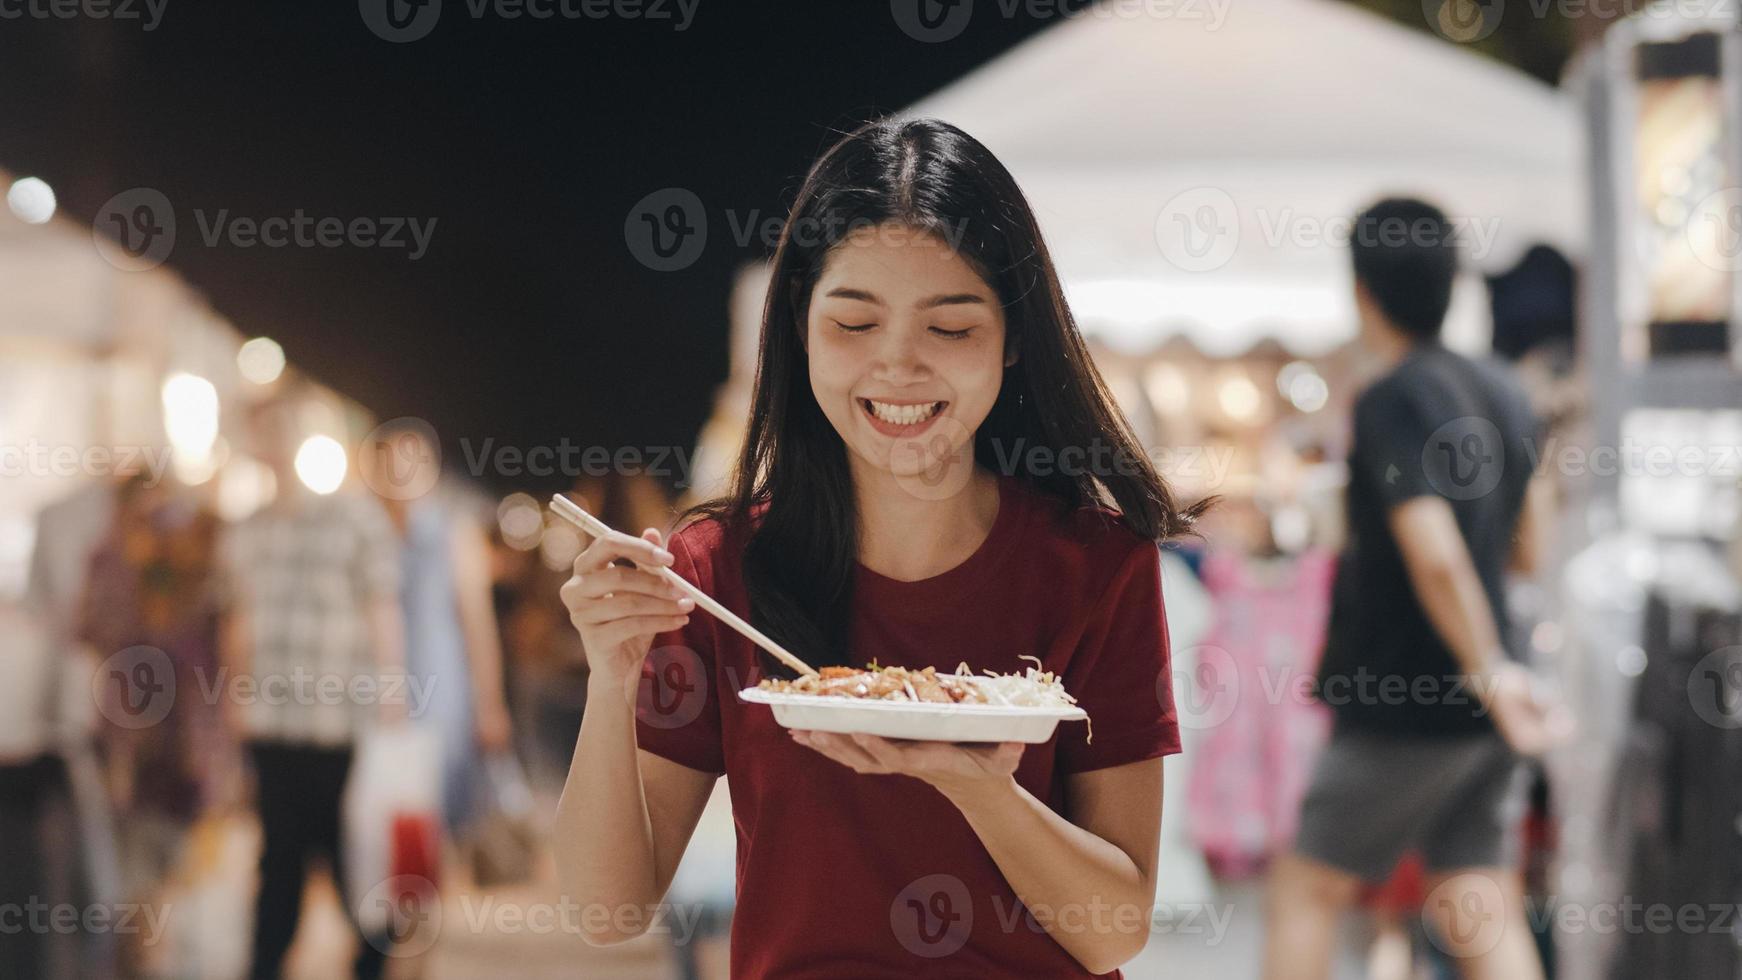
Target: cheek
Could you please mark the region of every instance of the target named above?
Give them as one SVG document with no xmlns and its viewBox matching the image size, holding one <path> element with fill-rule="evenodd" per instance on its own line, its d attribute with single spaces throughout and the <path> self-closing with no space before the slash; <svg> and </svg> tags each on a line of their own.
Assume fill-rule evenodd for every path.
<svg viewBox="0 0 1742 980">
<path fill-rule="evenodd" d="M 971 397 L 989 403 L 995 399 L 1001 385 L 1003 372 L 1003 343 L 1001 338 L 988 338 L 983 341 L 977 340 L 969 344 L 955 345 L 970 349 L 946 352 L 945 358 L 953 384 L 964 397 Z"/>
<path fill-rule="evenodd" d="M 820 391 L 838 391 L 850 387 L 856 370 L 854 357 L 837 336 L 831 336 L 828 331 L 814 330 L 809 334 L 808 353 L 809 373 L 814 387 Z"/>
</svg>

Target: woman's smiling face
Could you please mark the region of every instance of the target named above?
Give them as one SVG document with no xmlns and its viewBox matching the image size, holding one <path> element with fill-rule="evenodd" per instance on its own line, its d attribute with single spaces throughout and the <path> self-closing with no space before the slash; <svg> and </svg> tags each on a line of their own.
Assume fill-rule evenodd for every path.
<svg viewBox="0 0 1742 980">
<path fill-rule="evenodd" d="M 833 249 L 811 294 L 806 329 L 810 382 L 820 407 L 850 451 L 862 461 L 900 476 L 914 475 L 970 446 L 973 436 L 996 402 L 1005 365 L 1006 322 L 995 292 L 966 261 L 939 238 L 897 223 L 857 230 Z"/>
</svg>

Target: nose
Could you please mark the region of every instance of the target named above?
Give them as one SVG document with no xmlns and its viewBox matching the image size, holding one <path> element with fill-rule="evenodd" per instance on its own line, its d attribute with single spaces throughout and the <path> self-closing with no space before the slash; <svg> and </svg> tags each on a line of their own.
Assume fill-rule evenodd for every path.
<svg viewBox="0 0 1742 980">
<path fill-rule="evenodd" d="M 906 325 L 900 325 L 883 332 L 873 367 L 873 376 L 878 381 L 894 385 L 904 384 L 921 380 L 929 373 L 919 343 L 919 330 Z"/>
</svg>

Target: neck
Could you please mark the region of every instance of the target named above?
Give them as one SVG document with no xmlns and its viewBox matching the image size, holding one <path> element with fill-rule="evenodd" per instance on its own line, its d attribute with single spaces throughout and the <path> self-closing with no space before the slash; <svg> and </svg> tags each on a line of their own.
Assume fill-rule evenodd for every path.
<svg viewBox="0 0 1742 980">
<path fill-rule="evenodd" d="M 974 553 L 990 533 L 1000 506 L 997 476 L 973 464 L 971 443 L 951 466 L 972 466 L 971 476 L 961 490 L 940 499 L 928 499 L 918 478 L 900 478 L 887 469 L 872 466 L 853 457 L 850 464 L 855 491 L 859 533 L 859 561 L 874 572 L 901 581 L 916 581 L 935 576 L 955 567 Z"/>
<path fill-rule="evenodd" d="M 385 496 L 382 500 L 383 507 L 395 529 L 403 536 L 407 531 L 411 506 L 410 502 Z"/>
<path fill-rule="evenodd" d="M 1374 350 L 1379 360 L 1388 368 L 1394 366 L 1406 357 L 1422 343 L 1400 330 L 1387 326 L 1376 331 Z"/>
</svg>

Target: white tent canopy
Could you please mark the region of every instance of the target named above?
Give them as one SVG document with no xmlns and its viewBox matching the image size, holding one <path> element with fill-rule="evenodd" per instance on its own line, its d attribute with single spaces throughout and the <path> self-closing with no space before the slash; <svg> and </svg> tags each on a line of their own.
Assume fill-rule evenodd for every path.
<svg viewBox="0 0 1742 980">
<path fill-rule="evenodd" d="M 1304 354 L 1325 350 L 1352 337 L 1355 322 L 1345 248 L 1349 216 L 1381 195 L 1408 194 L 1434 199 L 1451 216 L 1470 266 L 1496 272 L 1540 240 L 1577 255 L 1583 238 L 1583 136 L 1574 102 L 1548 86 L 1478 54 L 1332 0 L 1254 0 L 1250 4 L 1152 5 L 1114 0 L 1072 16 L 907 111 L 955 123 L 985 143 L 1007 165 L 1033 202 L 1084 330 L 1118 349 L 1142 352 L 1181 332 L 1209 353 L 1236 353 L 1269 336 Z M 1488 317 L 1473 277 L 1459 289 L 1447 335 L 1468 343 L 1486 339 Z"/>
<path fill-rule="evenodd" d="M 100 346 L 113 340 L 112 301 L 118 270 L 102 260 L 89 231 L 60 216 L 44 224 L 28 224 L 18 219 L 8 208 L 0 207 L 0 339 L 33 338 L 64 346 Z M 0 195 L 13 184 L 13 176 L 0 170 Z"/>
</svg>

